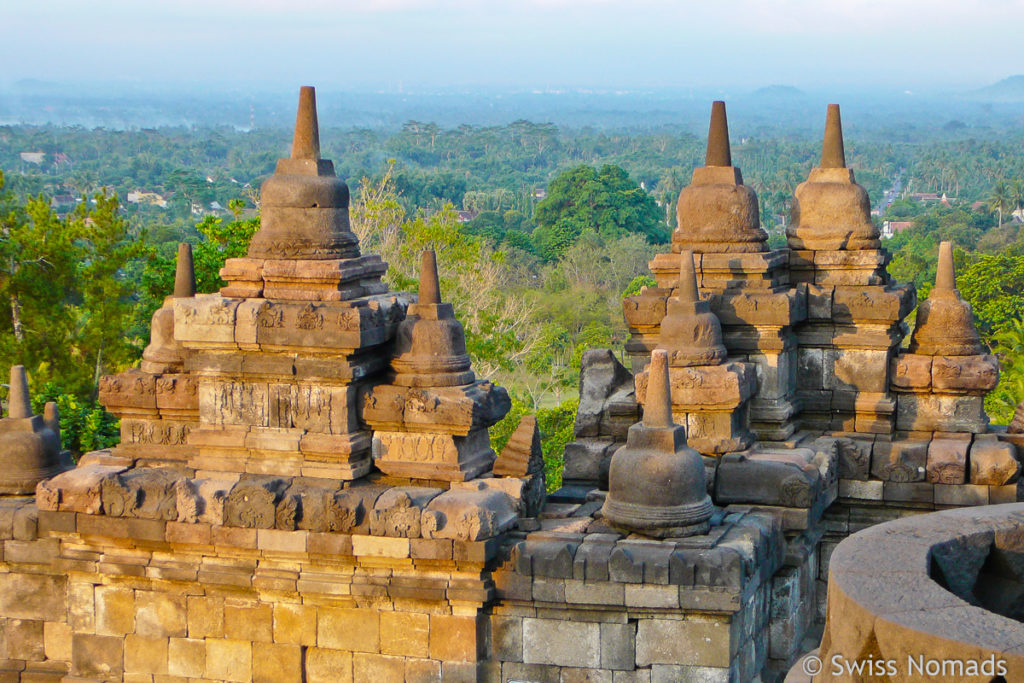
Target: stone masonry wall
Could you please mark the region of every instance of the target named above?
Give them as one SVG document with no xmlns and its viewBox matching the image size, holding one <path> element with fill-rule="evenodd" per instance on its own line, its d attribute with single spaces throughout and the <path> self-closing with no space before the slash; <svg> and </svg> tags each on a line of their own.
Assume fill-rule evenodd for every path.
<svg viewBox="0 0 1024 683">
<path fill-rule="evenodd" d="M 486 656 L 489 624 L 479 608 L 493 597 L 493 585 L 481 574 L 486 561 L 498 553 L 496 543 L 248 529 L 37 510 L 30 499 L 4 500 L 0 522 L 3 554 L 0 566 L 0 681 L 97 681 L 176 682 L 190 680 L 293 682 L 478 680 L 478 663 Z"/>
</svg>

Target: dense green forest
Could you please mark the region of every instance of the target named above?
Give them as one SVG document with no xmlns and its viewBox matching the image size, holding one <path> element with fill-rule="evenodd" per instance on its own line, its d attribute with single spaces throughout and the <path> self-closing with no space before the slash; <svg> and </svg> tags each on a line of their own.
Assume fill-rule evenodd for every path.
<svg viewBox="0 0 1024 683">
<path fill-rule="evenodd" d="M 456 305 L 478 373 L 510 388 L 517 413 L 539 410 L 552 456 L 570 436 L 580 357 L 590 347 L 621 349 L 626 337 L 620 306 L 622 294 L 647 282 L 647 262 L 668 240 L 674 225 L 674 200 L 703 156 L 703 139 L 676 128 L 600 130 L 521 121 L 499 126 L 444 127 L 410 120 L 400 130 L 322 129 L 322 149 L 352 190 L 352 222 L 366 252 L 378 252 L 390 265 L 386 280 L 394 288 L 411 289 L 419 251 L 428 244 L 438 248 L 444 295 Z M 0 366 L 21 362 L 29 368 L 37 400 L 60 397 L 67 444 L 78 451 L 101 446 L 116 438 L 116 426 L 94 402 L 97 378 L 135 363 L 147 341 L 149 318 L 172 286 L 174 244 L 182 240 L 194 243 L 199 290 L 214 291 L 223 259 L 242 254 L 258 223 L 258 188 L 289 145 L 288 131 L 204 127 L 121 131 L 51 126 L 0 126 L 0 257 L 0 288 L 7 308 L 0 317 Z M 847 158 L 880 213 L 875 220 L 910 222 L 887 242 L 894 277 L 915 283 L 923 297 L 933 279 L 938 241 L 955 241 L 963 295 L 972 302 L 985 341 L 1003 360 L 1003 381 L 988 401 L 993 420 L 1005 422 L 1024 393 L 1024 234 L 1020 234 L 1024 189 L 1023 129 L 980 130 L 953 124 L 889 140 L 875 132 L 847 137 Z M 733 159 L 760 198 L 762 220 L 774 246 L 782 246 L 793 191 L 817 160 L 821 140 L 812 135 L 740 136 L 733 132 Z M 946 202 L 916 193 L 947 194 Z M 507 425 L 496 430 L 497 441 L 507 435 Z"/>
</svg>

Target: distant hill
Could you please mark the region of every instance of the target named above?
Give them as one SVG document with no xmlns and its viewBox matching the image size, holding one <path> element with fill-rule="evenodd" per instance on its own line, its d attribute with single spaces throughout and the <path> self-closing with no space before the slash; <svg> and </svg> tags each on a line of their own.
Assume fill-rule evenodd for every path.
<svg viewBox="0 0 1024 683">
<path fill-rule="evenodd" d="M 986 87 L 966 93 L 966 96 L 972 99 L 980 99 L 994 101 L 1024 101 L 1024 75 L 1015 75 L 1001 80 L 996 83 Z"/>
<path fill-rule="evenodd" d="M 801 90 L 793 86 L 785 85 L 770 85 L 758 89 L 751 94 L 752 97 L 767 98 L 785 98 L 804 97 L 805 93 Z"/>
</svg>

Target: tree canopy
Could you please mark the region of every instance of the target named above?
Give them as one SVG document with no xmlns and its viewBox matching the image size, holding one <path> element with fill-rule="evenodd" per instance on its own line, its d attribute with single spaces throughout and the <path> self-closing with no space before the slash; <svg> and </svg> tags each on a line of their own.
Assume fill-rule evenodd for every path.
<svg viewBox="0 0 1024 683">
<path fill-rule="evenodd" d="M 536 228 L 533 239 L 538 255 L 546 261 L 558 260 L 586 231 L 592 231 L 605 240 L 617 239 L 632 233 L 644 234 L 651 243 L 665 243 L 671 234 L 663 218 L 663 213 L 653 198 L 633 181 L 622 167 L 609 164 L 597 169 L 587 165 L 580 165 L 562 172 L 549 185 L 546 198 L 537 205 L 535 212 Z"/>
</svg>

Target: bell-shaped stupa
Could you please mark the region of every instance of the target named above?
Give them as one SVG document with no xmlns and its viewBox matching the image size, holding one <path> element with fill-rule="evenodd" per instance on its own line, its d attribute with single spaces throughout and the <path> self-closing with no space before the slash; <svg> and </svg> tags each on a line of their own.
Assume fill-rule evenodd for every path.
<svg viewBox="0 0 1024 683">
<path fill-rule="evenodd" d="M 363 420 L 374 430 L 373 455 L 375 466 L 387 475 L 421 481 L 462 481 L 474 478 L 491 469 L 495 459 L 487 430 L 507 413 L 511 405 L 507 392 L 485 380 L 476 380 L 466 348 L 464 329 L 455 317 L 452 303 L 442 303 L 435 252 L 429 250 L 422 253 L 418 303 L 409 306 L 406 317 L 397 328 L 391 365 L 391 380 L 373 387 L 364 401 Z"/>
<path fill-rule="evenodd" d="M 184 349 L 174 338 L 174 299 L 194 297 L 196 292 L 194 270 L 191 245 L 180 242 L 178 249 L 174 289 L 173 294 L 165 298 L 162 307 L 155 312 L 152 318 L 150 344 L 144 349 L 141 369 L 146 372 L 156 374 L 182 372 L 184 365 Z"/>
<path fill-rule="evenodd" d="M 661 322 L 659 349 L 667 350 L 669 366 L 678 367 L 716 365 L 726 360 L 727 352 L 722 340 L 722 332 L 720 320 L 710 309 L 708 302 L 700 298 L 691 250 L 681 253 L 679 281 L 675 296 L 667 301 L 667 314 Z"/>
<path fill-rule="evenodd" d="M 455 317 L 452 303 L 441 303 L 435 251 L 427 250 L 422 253 L 418 302 L 409 306 L 405 320 L 400 323 L 396 335 L 394 356 L 391 365 L 396 374 L 395 384 L 406 386 L 452 386 L 472 383 L 475 378 L 466 349 L 464 328 Z"/>
<path fill-rule="evenodd" d="M 33 414 L 25 369 L 20 365 L 11 366 L 7 416 L 0 420 L 0 494 L 13 495 L 29 495 L 35 492 L 38 483 L 62 472 L 66 467 L 61 451 L 60 430 L 56 404 L 48 403 L 42 416 Z"/>
<path fill-rule="evenodd" d="M 760 227 L 758 203 L 754 191 L 743 183 L 740 169 L 732 165 L 725 106 L 723 101 L 714 101 L 712 109 L 707 148 L 705 166 L 694 169 L 691 184 L 681 191 L 677 205 L 678 226 L 672 236 L 673 251 L 691 250 L 697 252 L 767 252 L 767 234 Z"/>
<path fill-rule="evenodd" d="M 261 216 L 260 229 L 253 237 L 248 250 L 249 258 L 278 260 L 285 259 L 341 259 L 357 257 L 359 253 L 358 239 L 351 231 L 349 221 L 349 190 L 345 182 L 336 177 L 332 161 L 321 158 L 315 91 L 312 86 L 303 86 L 301 90 L 293 142 L 290 157 L 279 159 L 274 174 L 263 183 L 261 190 Z"/>
<path fill-rule="evenodd" d="M 846 167 L 840 111 L 838 104 L 830 104 L 828 108 L 820 166 L 812 169 L 807 180 L 796 188 L 793 221 L 787 229 L 788 243 L 792 250 L 847 250 L 878 249 L 880 244 L 880 232 L 870 219 L 870 203 L 866 190 L 855 182 L 853 170 Z"/>
<path fill-rule="evenodd" d="M 643 421 L 630 427 L 626 444 L 612 456 L 609 473 L 609 489 L 601 514 L 609 525 L 622 530 L 660 538 L 689 536 L 707 532 L 713 509 L 712 502 L 706 491 L 704 466 L 700 455 L 686 444 L 685 428 L 673 422 L 669 387 L 668 352 L 657 348 L 648 367 L 649 379 Z"/>
<path fill-rule="evenodd" d="M 962 299 L 956 285 L 952 246 L 951 242 L 942 242 L 940 246 L 935 286 L 918 308 L 915 325 L 909 346 L 910 353 L 937 356 L 966 356 L 981 355 L 985 352 L 974 324 L 971 305 Z"/>
</svg>

